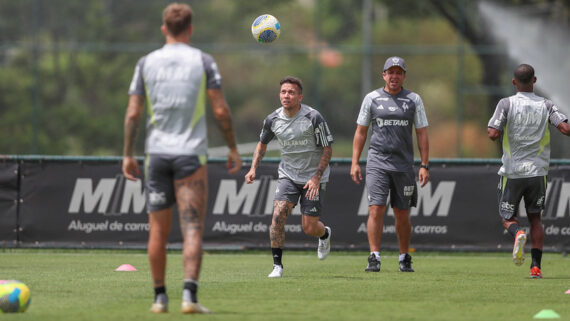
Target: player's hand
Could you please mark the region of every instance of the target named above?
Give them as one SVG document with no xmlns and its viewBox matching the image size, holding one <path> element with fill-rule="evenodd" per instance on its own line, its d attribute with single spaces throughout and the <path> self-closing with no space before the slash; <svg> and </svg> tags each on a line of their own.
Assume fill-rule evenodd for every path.
<svg viewBox="0 0 570 321">
<path fill-rule="evenodd" d="M 307 199 L 312 200 L 317 197 L 318 197 L 319 193 L 320 185 L 320 179 L 313 177 L 307 182 L 303 188 L 307 190 L 306 195 Z"/>
<path fill-rule="evenodd" d="M 362 181 L 362 176 L 361 169 L 359 164 L 352 164 L 350 172 L 351 177 L 354 182 L 358 185 L 360 184 L 360 181 Z"/>
<path fill-rule="evenodd" d="M 242 166 L 242 161 L 240 156 L 236 148 L 232 148 L 234 149 L 230 149 L 230 150 L 227 157 L 227 162 L 226 166 L 228 170 L 228 173 L 232 175 L 237 173 L 240 170 Z"/>
<path fill-rule="evenodd" d="M 124 176 L 129 180 L 135 181 L 137 180 L 137 176 L 139 176 L 139 169 L 137 160 L 134 157 L 130 156 L 125 156 L 123 157 L 122 166 L 122 171 Z"/>
<path fill-rule="evenodd" d="M 245 181 L 247 184 L 251 184 L 254 180 L 256 176 L 256 171 L 253 167 L 245 176 Z"/>
<path fill-rule="evenodd" d="M 428 170 L 424 168 L 420 168 L 418 174 L 418 182 L 419 182 L 421 187 L 423 187 L 428 183 L 429 179 L 429 172 Z"/>
</svg>

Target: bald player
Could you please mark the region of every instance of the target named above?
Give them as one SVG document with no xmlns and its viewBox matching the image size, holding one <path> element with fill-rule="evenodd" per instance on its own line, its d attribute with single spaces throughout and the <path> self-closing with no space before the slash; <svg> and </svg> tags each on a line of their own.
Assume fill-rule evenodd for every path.
<svg viewBox="0 0 570 321">
<path fill-rule="evenodd" d="M 514 71 L 512 82 L 517 91 L 515 95 L 501 99 L 497 105 L 494 114 L 488 124 L 488 135 L 491 140 L 500 140 L 502 148 L 502 166 L 498 173 L 500 177 L 498 187 L 499 212 L 505 229 L 514 237 L 513 260 L 516 265 L 522 265 L 524 260 L 524 247 L 527 240 L 527 235 L 521 228 L 517 219 L 519 204 L 523 198 L 530 224 L 531 252 L 532 261 L 530 267 L 530 278 L 542 278 L 541 265 L 544 231 L 541 219 L 541 213 L 545 206 L 546 180 L 549 168 L 550 154 L 550 138 L 549 123 L 555 127 L 563 134 L 570 135 L 570 127 L 567 117 L 559 111 L 552 101 L 537 95 L 533 92 L 533 87 L 536 80 L 533 67 L 527 64 L 521 64 Z"/>
</svg>

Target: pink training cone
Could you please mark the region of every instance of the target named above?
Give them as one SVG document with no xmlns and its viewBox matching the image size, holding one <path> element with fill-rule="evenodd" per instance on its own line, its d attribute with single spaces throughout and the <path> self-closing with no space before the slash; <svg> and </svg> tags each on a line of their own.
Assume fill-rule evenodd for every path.
<svg viewBox="0 0 570 321">
<path fill-rule="evenodd" d="M 570 289 L 566 291 L 565 294 L 570 294 Z"/>
<path fill-rule="evenodd" d="M 119 266 L 115 271 L 137 271 L 137 269 L 133 266 L 129 264 L 123 264 Z"/>
</svg>

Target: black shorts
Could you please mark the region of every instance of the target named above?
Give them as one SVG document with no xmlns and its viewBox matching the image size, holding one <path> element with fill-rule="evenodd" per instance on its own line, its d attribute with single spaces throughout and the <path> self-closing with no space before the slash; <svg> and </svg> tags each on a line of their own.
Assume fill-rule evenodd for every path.
<svg viewBox="0 0 570 321">
<path fill-rule="evenodd" d="M 501 176 L 499 180 L 498 189 L 499 215 L 504 219 L 510 219 L 518 215 L 519 205 L 523 197 L 527 213 L 538 214 L 544 209 L 547 183 L 546 182 L 546 176 L 542 176 L 525 178 L 511 179 Z"/>
<path fill-rule="evenodd" d="M 165 209 L 171 207 L 176 201 L 174 187 L 174 180 L 182 179 L 191 175 L 199 169 L 205 162 L 205 158 L 201 159 L 199 156 L 191 155 L 179 155 L 151 154 L 145 158 L 145 194 L 147 211 L 152 212 Z"/>
<path fill-rule="evenodd" d="M 305 196 L 308 189 L 303 189 L 305 184 L 297 184 L 287 178 L 279 178 L 277 184 L 274 200 L 286 201 L 294 204 L 295 205 L 299 202 L 299 197 L 300 199 L 301 212 L 303 215 L 319 217 L 324 203 L 324 199 L 327 183 L 321 183 L 318 196 L 312 200 L 310 200 Z"/>
<path fill-rule="evenodd" d="M 415 181 L 415 176 L 413 171 L 403 172 L 396 172 L 379 169 L 366 169 L 366 184 L 368 195 L 369 206 L 375 205 L 386 206 L 388 201 L 388 195 L 390 198 L 390 205 L 394 208 L 406 210 L 417 205 L 417 185 Z"/>
</svg>

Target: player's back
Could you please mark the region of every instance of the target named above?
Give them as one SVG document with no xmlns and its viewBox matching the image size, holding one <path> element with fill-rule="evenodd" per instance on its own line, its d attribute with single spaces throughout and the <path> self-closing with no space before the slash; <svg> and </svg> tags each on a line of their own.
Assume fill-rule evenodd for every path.
<svg viewBox="0 0 570 321">
<path fill-rule="evenodd" d="M 505 170 L 511 178 L 535 176 L 541 176 L 547 174 L 550 155 L 550 134 L 548 126 L 549 111 L 547 106 L 546 99 L 531 92 L 520 92 L 515 95 L 508 97 L 508 106 L 507 120 L 503 136 L 503 151 L 508 161 L 508 165 Z"/>
<path fill-rule="evenodd" d="M 205 72 L 204 63 L 201 51 L 186 44 L 180 43 L 168 44 L 146 56 L 142 65 L 142 74 L 149 103 L 149 114 L 148 133 L 146 147 L 148 153 L 186 154 L 205 155 L 207 150 L 205 112 Z"/>
</svg>

